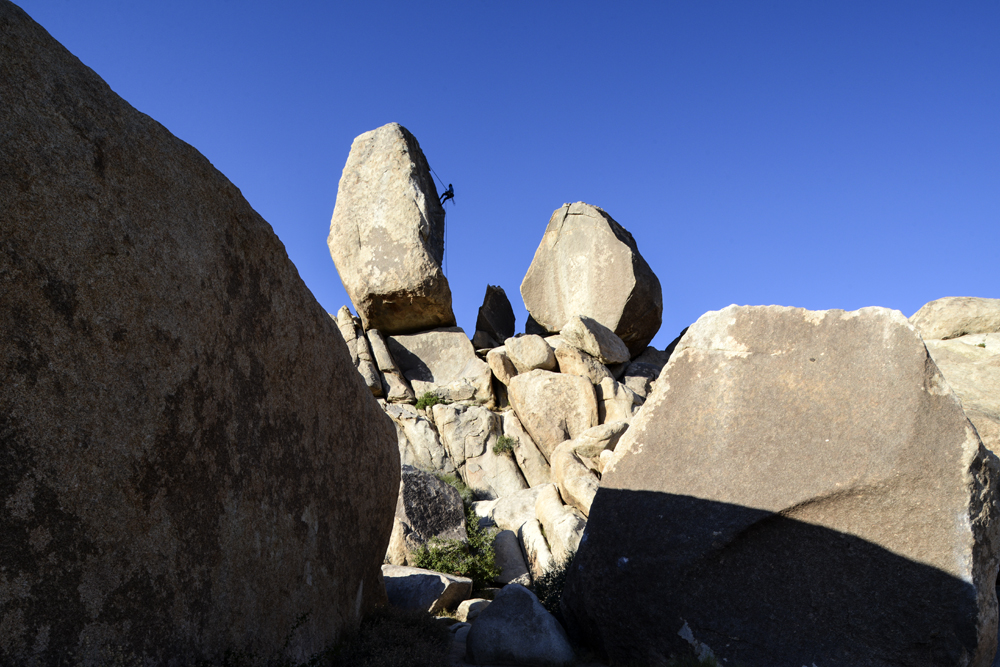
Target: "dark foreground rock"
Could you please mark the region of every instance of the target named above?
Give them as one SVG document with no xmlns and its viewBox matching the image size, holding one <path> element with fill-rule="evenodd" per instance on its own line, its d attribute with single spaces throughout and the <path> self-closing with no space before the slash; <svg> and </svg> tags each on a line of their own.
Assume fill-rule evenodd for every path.
<svg viewBox="0 0 1000 667">
<path fill-rule="evenodd" d="M 683 337 L 636 420 L 617 446 L 594 501 L 583 540 L 567 580 L 563 609 L 575 632 L 621 664 L 658 664 L 671 654 L 691 650 L 680 631 L 687 626 L 692 640 L 709 645 L 719 659 L 749 667 L 816 664 L 825 666 L 989 665 L 996 649 L 997 606 L 994 588 L 997 564 L 996 459 L 982 445 L 920 339 L 899 312 L 874 308 L 853 312 L 734 306 L 704 315 Z"/>
<path fill-rule="evenodd" d="M 533 593 L 519 584 L 510 584 L 502 589 L 491 603 L 474 620 L 466 640 L 468 662 L 481 665 L 531 665 L 558 667 L 572 664 L 576 657 L 561 625 L 541 604 Z"/>
<path fill-rule="evenodd" d="M 385 599 L 379 569 L 391 528 L 399 471 L 395 430 L 360 379 L 335 325 L 307 290 L 270 227 L 206 158 L 128 104 L 13 4 L 0 0 L 0 314 L 0 491 L 0 665 L 111 664 L 111 655 L 134 655 L 149 664 L 178 665 L 219 658 L 226 648 L 276 656 L 289 636 L 285 656 L 301 661 L 357 624 L 360 616 Z"/>
</svg>

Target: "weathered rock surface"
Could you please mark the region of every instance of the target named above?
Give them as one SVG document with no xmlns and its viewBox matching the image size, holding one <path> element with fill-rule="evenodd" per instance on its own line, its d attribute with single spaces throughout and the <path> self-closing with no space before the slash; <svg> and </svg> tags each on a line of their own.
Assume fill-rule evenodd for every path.
<svg viewBox="0 0 1000 667">
<path fill-rule="evenodd" d="M 470 596 L 472 588 L 472 579 L 444 574 L 421 568 L 384 564 L 382 568 L 388 602 L 393 606 L 404 609 L 425 610 L 432 614 L 437 614 L 448 609 L 454 609 Z"/>
<path fill-rule="evenodd" d="M 383 396 L 383 391 L 382 383 L 377 369 L 373 362 L 369 347 L 363 331 L 355 322 L 347 306 L 343 306 L 337 313 L 336 318 L 338 328 L 346 343 L 352 359 L 358 371 L 366 385 L 375 396 Z"/>
<path fill-rule="evenodd" d="M 562 345 L 555 349 L 555 354 L 560 372 L 587 378 L 592 384 L 597 385 L 605 378 L 614 379 L 611 373 L 606 366 L 590 355 L 574 347 L 567 345 Z"/>
<path fill-rule="evenodd" d="M 411 403 L 415 401 L 415 396 L 412 389 L 399 368 L 388 349 L 384 336 L 376 328 L 366 332 L 372 353 L 381 376 L 384 395 L 389 402 L 394 403 L 404 402 Z"/>
<path fill-rule="evenodd" d="M 467 401 L 490 406 L 493 402 L 492 373 L 487 363 L 478 358 L 470 341 L 461 328 L 451 327 L 416 334 L 392 336 L 386 340 L 389 351 L 418 398 L 427 392 L 432 392 L 447 401 Z"/>
<path fill-rule="evenodd" d="M 597 403 L 599 424 L 618 421 L 631 422 L 635 414 L 638 405 L 642 399 L 638 399 L 635 393 L 625 384 L 606 378 L 595 388 Z"/>
<path fill-rule="evenodd" d="M 540 486 L 522 490 L 499 499 L 494 506 L 490 509 L 489 516 L 492 522 L 501 529 L 517 532 L 523 523 L 536 518 L 535 506 L 537 499 L 543 488 L 551 487 L 551 483 Z"/>
<path fill-rule="evenodd" d="M 535 369 L 550 370 L 555 370 L 557 366 L 553 350 L 540 335 L 526 335 L 515 338 L 509 338 L 503 343 L 507 356 L 516 369 L 518 373 L 524 373 Z"/>
<path fill-rule="evenodd" d="M 397 426 L 397 437 L 401 463 L 428 471 L 439 471 L 446 474 L 456 473 L 456 469 L 433 424 L 413 406 L 403 404 L 399 405 L 389 405 L 385 406 L 385 411 Z"/>
<path fill-rule="evenodd" d="M 403 465 L 393 527 L 386 558 L 388 563 L 396 565 L 413 565 L 413 553 L 433 538 L 444 540 L 467 540 L 465 513 L 461 497 L 456 489 L 440 480 L 434 474 Z"/>
<path fill-rule="evenodd" d="M 475 664 L 490 665 L 508 664 L 515 665 L 535 665 L 553 667 L 574 664 L 575 654 L 561 625 L 540 603 L 535 595 L 520 584 L 511 584 L 500 591 L 489 606 L 480 613 L 473 623 L 466 640 L 467 659 Z"/>
<path fill-rule="evenodd" d="M 555 484 L 541 487 L 536 502 L 536 516 L 542 527 L 555 563 L 567 562 L 577 550 L 587 521 L 583 514 L 576 508 L 563 504 Z"/>
<path fill-rule="evenodd" d="M 511 457 L 505 454 L 495 454 L 493 449 L 501 432 L 500 418 L 488 409 L 476 406 L 438 404 L 433 407 L 434 418 L 443 442 L 461 477 L 479 499 L 491 499 L 506 496 L 528 487 L 517 465 Z"/>
<path fill-rule="evenodd" d="M 535 370 L 510 379 L 509 396 L 510 402 L 519 420 L 548 461 L 551 453 L 559 443 L 572 438 L 598 423 L 598 407 L 593 385 L 586 378 L 540 370 Z"/>
<path fill-rule="evenodd" d="M 510 359 L 506 350 L 504 347 L 498 347 L 489 351 L 486 356 L 487 362 L 496 379 L 505 385 L 509 385 L 510 379 L 519 373 Z"/>
<path fill-rule="evenodd" d="M 524 303 L 531 316 L 528 323 L 535 322 L 549 332 L 558 332 L 575 315 L 584 315 L 594 319 L 613 331 L 624 341 L 633 355 L 640 354 L 661 326 L 662 300 L 660 283 L 639 252 L 632 236 L 600 208 L 578 202 L 565 205 L 553 213 L 521 287 Z"/>
<path fill-rule="evenodd" d="M 748 665 L 989 665 L 996 647 L 997 461 L 981 444 L 918 336 L 899 312 L 873 308 L 853 312 L 734 306 L 702 316 L 677 346 L 654 391 L 616 449 L 593 504 L 585 537 L 568 578 L 562 604 L 568 621 L 614 661 L 651 663 L 688 646 L 678 633 L 684 624 L 723 661 Z"/>
<path fill-rule="evenodd" d="M 359 136 L 354 141 L 340 180 L 328 241 L 330 252 L 345 288 L 366 330 L 377 329 L 388 335 L 407 333 L 455 325 L 450 288 L 441 268 L 444 248 L 444 213 L 426 160 L 415 137 L 398 123 L 391 123 Z"/>
<path fill-rule="evenodd" d="M 629 424 L 623 421 L 612 421 L 589 429 L 572 441 L 572 450 L 580 456 L 591 458 L 599 456 L 606 450 L 614 450 L 622 435 L 627 431 Z"/>
<path fill-rule="evenodd" d="M 476 332 L 483 332 L 499 344 L 514 336 L 516 320 L 512 307 L 502 287 L 488 285 L 486 291 L 483 303 L 478 312 L 476 326 Z"/>
<path fill-rule="evenodd" d="M 291 636 L 283 656 L 299 662 L 336 639 L 384 597 L 378 570 L 389 537 L 399 469 L 393 428 L 361 381 L 334 323 L 306 288 L 273 231 L 208 159 L 123 100 L 17 7 L 5 0 L 0 3 L 0 311 L 4 325 L 0 340 L 0 490 L 0 665 L 98 664 L 106 646 L 154 664 L 188 664 L 220 657 L 225 648 L 276 655 L 300 614 L 310 614 Z"/>
<path fill-rule="evenodd" d="M 560 444 L 554 451 L 552 457 L 553 478 L 559 489 L 559 494 L 565 503 L 576 508 L 585 516 L 589 515 L 590 508 L 600 483 L 597 477 L 588 466 L 584 464 L 576 450 L 576 441 L 571 440 Z"/>
<path fill-rule="evenodd" d="M 458 607 L 456 617 L 460 622 L 470 623 L 489 605 L 491 601 L 483 598 L 474 598 L 462 602 Z"/>
<path fill-rule="evenodd" d="M 947 297 L 927 303 L 910 318 L 910 323 L 914 325 L 924 339 L 949 339 L 972 334 L 1000 333 L 1000 299 L 995 299 L 972 297 Z"/>
<path fill-rule="evenodd" d="M 630 358 L 629 350 L 621 339 L 611 330 L 599 322 L 587 316 L 573 316 L 560 331 L 560 336 L 565 343 L 588 354 L 604 364 L 616 364 L 628 362 Z"/>
<path fill-rule="evenodd" d="M 514 440 L 514 453 L 517 464 L 526 481 L 531 488 L 551 481 L 551 471 L 549 463 L 522 425 L 513 410 L 507 410 L 503 415 L 503 434 Z"/>
<path fill-rule="evenodd" d="M 926 347 L 947 381 L 961 401 L 966 415 L 975 426 L 985 446 L 995 453 L 1000 452 L 1000 333 L 967 335 L 947 340 L 925 340 Z"/>
<path fill-rule="evenodd" d="M 510 530 L 501 530 L 494 537 L 493 543 L 497 566 L 502 570 L 496 581 L 501 584 L 520 583 L 524 585 L 530 585 L 530 575 L 516 534 Z"/>
<path fill-rule="evenodd" d="M 536 519 L 532 519 L 523 523 L 518 532 L 518 537 L 524 551 L 525 558 L 533 578 L 536 579 L 555 568 L 557 564 L 552 554 L 547 541 L 542 532 L 541 523 Z"/>
<path fill-rule="evenodd" d="M 651 391 L 653 383 L 659 375 L 660 369 L 650 364 L 640 363 L 629 363 L 621 383 L 636 395 L 635 403 L 641 404 Z"/>
</svg>

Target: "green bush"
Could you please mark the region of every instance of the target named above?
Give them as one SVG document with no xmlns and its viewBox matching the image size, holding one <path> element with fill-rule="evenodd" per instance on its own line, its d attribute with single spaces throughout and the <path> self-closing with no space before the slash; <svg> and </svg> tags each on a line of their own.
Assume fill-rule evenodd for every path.
<svg viewBox="0 0 1000 667">
<path fill-rule="evenodd" d="M 494 531 L 478 527 L 478 518 L 470 506 L 466 511 L 466 527 L 468 538 L 467 544 L 455 539 L 445 540 L 433 538 L 414 553 L 414 565 L 423 568 L 442 573 L 471 578 L 473 582 L 473 589 L 478 590 L 489 586 L 500 573 L 500 569 L 496 565 L 493 543 Z"/>
<path fill-rule="evenodd" d="M 540 602 L 547 610 L 558 618 L 561 618 L 560 603 L 567 575 L 575 553 L 571 553 L 566 559 L 556 565 L 553 569 L 546 572 L 541 576 L 535 579 L 533 589 Z"/>
<path fill-rule="evenodd" d="M 474 500 L 474 495 L 472 490 L 455 474 L 447 474 L 439 472 L 435 474 L 438 479 L 456 489 L 459 493 L 462 499 L 464 507 L 468 507 Z"/>
<path fill-rule="evenodd" d="M 513 448 L 517 441 L 514 437 L 504 435 L 500 435 L 493 447 L 493 453 L 497 455 L 508 454 L 513 453 Z"/>
<path fill-rule="evenodd" d="M 424 410 L 433 406 L 445 402 L 438 395 L 429 391 L 423 394 L 418 400 L 415 407 L 420 410 Z"/>
</svg>

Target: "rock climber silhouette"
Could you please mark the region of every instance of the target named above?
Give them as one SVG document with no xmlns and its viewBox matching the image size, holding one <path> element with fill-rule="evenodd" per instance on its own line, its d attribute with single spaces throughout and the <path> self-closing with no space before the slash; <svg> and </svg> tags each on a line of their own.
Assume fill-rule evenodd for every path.
<svg viewBox="0 0 1000 667">
<path fill-rule="evenodd" d="M 445 202 L 451 199 L 454 199 L 454 192 L 453 185 L 449 183 L 448 188 L 441 196 L 441 201 L 442 207 Z"/>
</svg>

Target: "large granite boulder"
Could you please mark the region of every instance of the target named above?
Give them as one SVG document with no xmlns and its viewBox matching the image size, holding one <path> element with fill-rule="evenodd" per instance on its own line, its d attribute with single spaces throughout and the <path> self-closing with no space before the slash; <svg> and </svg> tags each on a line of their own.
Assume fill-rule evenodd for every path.
<svg viewBox="0 0 1000 667">
<path fill-rule="evenodd" d="M 366 329 L 378 329 L 387 335 L 412 332 L 455 325 L 450 289 L 441 267 L 444 249 L 444 213 L 425 157 L 415 137 L 398 123 L 391 123 L 361 135 L 354 140 L 340 181 L 328 239 L 329 249 L 346 291 Z"/>
<path fill-rule="evenodd" d="M 573 438 L 598 424 L 598 406 L 594 387 L 587 378 L 541 370 L 534 370 L 527 373 L 517 375 L 510 380 L 509 389 L 510 402 L 520 422 L 530 435 L 534 443 L 549 462 L 556 446 L 565 440 Z"/>
<path fill-rule="evenodd" d="M 388 540 L 399 475 L 395 433 L 356 370 L 336 324 L 310 294 L 271 228 L 205 157 L 114 94 L 104 82 L 9 1 L 0 0 L 0 316 L 0 490 L 0 665 L 113 664 L 110 653 L 135 656 L 139 664 L 176 665 L 220 660 L 226 649 L 299 663 L 356 627 L 362 615 L 386 599 L 379 570 Z"/>
<path fill-rule="evenodd" d="M 474 664 L 487 665 L 529 665 L 543 667 L 567 667 L 575 662 L 576 656 L 561 625 L 541 604 L 536 596 L 521 584 L 511 584 L 502 589 L 487 608 L 483 610 L 473 622 L 467 638 L 467 659 Z"/>
<path fill-rule="evenodd" d="M 470 578 L 436 572 L 422 568 L 385 564 L 382 569 L 388 602 L 392 606 L 409 610 L 425 610 L 433 614 L 438 614 L 446 610 L 452 610 L 468 598 L 472 590 L 472 582 Z"/>
<path fill-rule="evenodd" d="M 971 334 L 1000 333 L 1000 299 L 969 297 L 945 297 L 927 303 L 909 319 L 924 339 L 949 339 Z"/>
<path fill-rule="evenodd" d="M 502 287 L 489 285 L 488 284 L 483 303 L 478 312 L 476 324 L 476 333 L 485 335 L 494 343 L 493 347 L 500 345 L 507 339 L 514 336 L 516 320 L 512 307 Z"/>
<path fill-rule="evenodd" d="M 452 474 L 457 471 L 443 444 L 433 423 L 423 414 L 413 406 L 405 404 L 387 404 L 384 409 L 396 425 L 398 445 L 401 463 L 426 471 Z"/>
<path fill-rule="evenodd" d="M 995 591 L 998 539 L 996 508 L 997 458 L 984 448 L 918 336 L 900 313 L 875 307 L 853 312 L 733 306 L 703 315 L 678 344 L 649 399 L 616 448 L 591 509 L 588 526 L 566 584 L 562 605 L 570 625 L 615 662 L 651 664 L 689 648 L 680 631 L 711 647 L 720 661 L 751 667 L 781 665 L 990 665 L 996 647 L 997 611 Z"/>
<path fill-rule="evenodd" d="M 487 409 L 477 406 L 437 404 L 433 406 L 432 412 L 443 442 L 460 476 L 478 499 L 495 499 L 529 488 L 521 472 L 511 455 L 495 452 L 498 438 L 502 433 L 501 417 Z"/>
<path fill-rule="evenodd" d="M 659 281 L 639 252 L 632 235 L 600 208 L 579 202 L 565 205 L 553 213 L 521 287 L 522 298 L 533 322 L 548 332 L 559 332 L 573 316 L 582 315 L 592 318 L 617 334 L 625 342 L 633 356 L 642 352 L 660 328 L 662 313 L 662 295 Z"/>
<path fill-rule="evenodd" d="M 433 539 L 467 541 L 465 513 L 461 496 L 455 488 L 439 479 L 434 474 L 404 465 L 402 470 L 394 522 L 386 558 L 387 563 L 398 565 L 414 565 L 413 556 L 419 549 Z"/>
<path fill-rule="evenodd" d="M 446 401 L 464 401 L 487 405 L 493 405 L 492 372 L 489 365 L 477 356 L 471 342 L 460 327 L 450 327 L 409 335 L 390 336 L 385 340 L 389 351 L 418 398 L 429 391 Z"/>
</svg>

